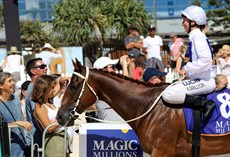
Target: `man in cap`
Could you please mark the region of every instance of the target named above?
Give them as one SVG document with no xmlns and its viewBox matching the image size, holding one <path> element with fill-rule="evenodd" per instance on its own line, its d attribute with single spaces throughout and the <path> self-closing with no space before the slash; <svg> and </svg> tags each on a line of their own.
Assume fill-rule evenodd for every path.
<svg viewBox="0 0 230 157">
<path fill-rule="evenodd" d="M 146 82 L 148 82 L 154 84 L 160 84 L 165 82 L 164 80 L 164 76 L 168 73 L 160 71 L 155 68 L 147 68 L 144 72 L 143 76 L 143 80 Z"/>
<path fill-rule="evenodd" d="M 129 26 L 129 35 L 125 37 L 124 42 L 125 46 L 128 51 L 128 55 L 131 57 L 135 57 L 142 52 L 140 50 L 142 47 L 142 42 L 140 42 L 140 36 L 138 34 L 138 28 L 134 25 L 133 24 Z"/>
<path fill-rule="evenodd" d="M 204 10 L 200 7 L 196 6 L 190 6 L 182 11 L 182 15 L 183 19 L 182 26 L 184 26 L 184 30 L 188 33 L 190 42 L 187 49 L 186 56 L 190 58 L 189 62 L 184 66 L 182 68 L 179 72 L 180 75 L 188 77 L 189 79 L 178 82 L 172 86 L 168 86 L 162 94 L 162 98 L 167 102 L 173 104 L 185 104 L 189 105 L 194 108 L 200 108 L 202 112 L 205 120 L 210 117 L 215 107 L 215 102 L 208 100 L 204 97 L 197 95 L 202 95 L 207 94 L 215 90 L 215 72 L 212 67 L 212 50 L 210 45 L 206 36 L 202 31 L 206 25 L 206 14 Z"/>
<path fill-rule="evenodd" d="M 143 44 L 139 34 L 139 31 L 137 27 L 133 24 L 132 23 L 129 27 L 129 35 L 126 36 L 124 40 L 124 42 L 125 46 L 128 51 L 129 63 L 128 70 L 130 74 L 131 74 L 130 72 L 135 68 L 134 61 L 135 63 L 135 59 L 140 53 L 141 55 L 141 49 Z M 133 77 L 131 75 L 129 77 Z"/>
<path fill-rule="evenodd" d="M 163 42 L 161 37 L 157 35 L 156 34 L 156 29 L 155 27 L 151 25 L 148 29 L 148 34 L 150 35 L 143 40 L 143 45 L 142 52 L 146 54 L 147 54 L 147 58 L 155 57 L 156 58 L 160 60 L 161 62 L 162 60 L 161 56 L 160 54 L 163 49 Z"/>
<path fill-rule="evenodd" d="M 110 107 L 106 102 L 99 100 L 98 99 L 95 103 L 96 105 L 97 115 L 99 119 L 110 121 L 124 121 L 114 110 L 110 108 Z M 115 72 L 114 68 L 117 63 L 120 60 L 116 59 L 113 60 L 108 57 L 100 57 L 94 62 L 93 67 L 94 68 L 98 69 L 102 69 L 106 70 L 110 72 Z"/>
<path fill-rule="evenodd" d="M 161 56 L 160 54 L 163 49 L 163 42 L 161 37 L 155 34 L 155 30 L 156 31 L 155 27 L 151 25 L 148 29 L 149 36 L 144 39 L 143 41 L 143 45 L 142 52 L 146 54 L 147 58 L 146 63 L 146 68 L 150 68 L 151 67 L 156 68 L 161 71 L 164 71 L 164 67 Z"/>
</svg>

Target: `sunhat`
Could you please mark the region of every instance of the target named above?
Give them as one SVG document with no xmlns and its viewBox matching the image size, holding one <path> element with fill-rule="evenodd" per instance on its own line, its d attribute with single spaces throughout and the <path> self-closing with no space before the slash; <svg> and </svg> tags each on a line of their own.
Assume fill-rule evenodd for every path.
<svg viewBox="0 0 230 157">
<path fill-rule="evenodd" d="M 53 47 L 52 47 L 50 43 L 45 43 L 45 44 L 41 50 L 41 51 L 45 49 L 48 49 L 56 51 L 57 50 Z"/>
<path fill-rule="evenodd" d="M 8 54 L 20 54 L 20 52 L 18 51 L 16 46 L 11 46 L 9 52 L 8 50 Z"/>
<path fill-rule="evenodd" d="M 226 44 L 222 46 L 222 49 L 225 50 L 229 50 L 230 48 L 230 46 Z"/>
</svg>

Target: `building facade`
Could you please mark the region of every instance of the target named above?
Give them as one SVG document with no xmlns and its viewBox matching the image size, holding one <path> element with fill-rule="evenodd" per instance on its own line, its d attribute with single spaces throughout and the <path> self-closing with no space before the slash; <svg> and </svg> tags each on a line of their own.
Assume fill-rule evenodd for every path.
<svg viewBox="0 0 230 157">
<path fill-rule="evenodd" d="M 144 8 L 148 15 L 151 19 L 151 23 L 157 28 L 157 33 L 162 36 L 168 36 L 171 32 L 175 32 L 179 35 L 186 35 L 182 26 L 181 10 L 182 10 L 191 5 L 194 0 L 144 0 Z M 52 10 L 55 3 L 61 2 L 61 0 L 18 0 L 19 16 L 20 20 L 25 19 L 38 19 L 44 22 L 48 21 L 52 21 Z M 200 0 L 203 9 L 207 11 L 208 10 L 212 9 L 214 8 L 208 5 L 208 0 Z M 4 37 L 4 32 L 0 31 L 0 38 Z M 1 4 L 3 0 L 0 0 Z"/>
</svg>

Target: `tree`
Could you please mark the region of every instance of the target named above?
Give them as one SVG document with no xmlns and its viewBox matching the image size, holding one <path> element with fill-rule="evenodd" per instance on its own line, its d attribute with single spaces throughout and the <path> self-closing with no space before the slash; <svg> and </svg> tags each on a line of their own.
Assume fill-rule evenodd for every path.
<svg viewBox="0 0 230 157">
<path fill-rule="evenodd" d="M 207 11 L 207 12 L 208 21 L 210 21 L 212 28 L 211 26 L 210 30 L 215 31 L 221 31 L 223 33 L 228 33 L 230 30 L 230 0 L 209 0 L 208 3 L 210 8 L 214 8 L 211 10 Z"/>
<path fill-rule="evenodd" d="M 195 0 L 191 3 L 192 5 L 201 6 L 201 1 L 199 0 Z"/>
<path fill-rule="evenodd" d="M 24 20 L 20 22 L 20 26 L 21 36 L 22 42 L 30 45 L 33 49 L 34 50 L 40 49 L 46 42 L 52 43 L 52 45 L 56 46 L 57 40 L 55 43 L 55 39 L 53 35 L 52 37 L 52 34 L 47 34 L 44 30 L 44 25 L 40 22 L 42 21 L 34 20 Z"/>
<path fill-rule="evenodd" d="M 143 1 L 139 0 L 140 1 L 130 0 L 116 0 L 110 1 L 112 0 L 108 0 L 106 1 L 105 1 L 107 8 L 106 6 L 103 10 L 104 14 L 108 17 L 109 21 L 110 27 L 115 27 L 116 29 L 117 36 L 119 39 L 123 39 L 128 33 L 128 28 L 130 24 L 135 24 L 140 30 L 140 32 L 144 33 L 148 25 L 147 22 L 147 14 L 144 10 L 144 5 Z"/>
<path fill-rule="evenodd" d="M 131 24 L 136 24 L 141 30 L 145 28 L 147 21 L 146 13 L 144 11 L 143 2 L 138 0 L 76 0 L 74 1 L 64 0 L 60 3 L 55 5 L 53 15 L 53 29 L 58 35 L 63 43 L 72 43 L 83 46 L 92 46 L 97 42 L 102 52 L 106 33 L 115 28 L 116 32 L 118 38 L 123 40 L 124 36 L 128 34 L 128 26 Z M 91 51 L 88 57 L 92 57 L 93 55 Z M 94 47 L 95 51 L 98 51 L 97 47 Z"/>
<path fill-rule="evenodd" d="M 63 0 L 61 4 L 56 4 L 54 8 L 53 19 L 54 17 L 53 23 L 53 27 L 54 31 L 58 32 L 63 42 L 74 42 L 75 44 L 82 45 L 87 45 L 97 40 L 104 32 L 104 26 L 105 28 L 107 23 L 107 19 L 101 12 L 101 10 L 99 6 L 95 6 L 94 3 L 96 1 L 88 0 L 74 0 L 76 1 Z"/>
</svg>

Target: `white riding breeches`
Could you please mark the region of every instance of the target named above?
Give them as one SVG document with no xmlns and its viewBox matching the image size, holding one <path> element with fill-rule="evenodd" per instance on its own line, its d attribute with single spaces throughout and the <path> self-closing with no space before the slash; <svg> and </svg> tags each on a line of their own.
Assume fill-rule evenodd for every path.
<svg viewBox="0 0 230 157">
<path fill-rule="evenodd" d="M 187 80 L 179 81 L 174 83 L 166 88 L 163 92 L 162 97 L 164 100 L 165 101 L 172 104 L 182 104 L 184 103 L 186 94 L 189 95 L 200 95 L 207 94 L 213 91 L 214 91 L 216 84 L 215 86 L 215 82 L 214 78 L 209 79 L 208 81 L 199 79 Z"/>
</svg>

